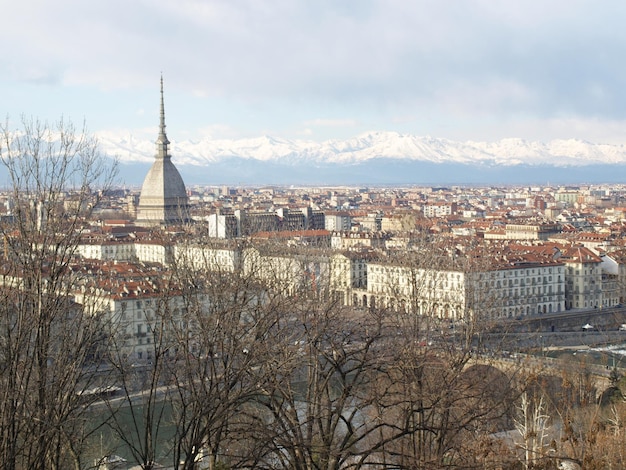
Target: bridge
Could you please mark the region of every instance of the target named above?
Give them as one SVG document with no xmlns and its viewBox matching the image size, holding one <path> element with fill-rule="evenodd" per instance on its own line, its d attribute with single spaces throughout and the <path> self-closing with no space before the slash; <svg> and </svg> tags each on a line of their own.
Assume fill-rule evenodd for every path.
<svg viewBox="0 0 626 470">
<path fill-rule="evenodd" d="M 620 375 L 626 375 L 626 369 L 619 364 L 604 365 L 587 361 L 584 348 L 577 350 L 572 350 L 571 360 L 531 354 L 514 353 L 502 354 L 496 357 L 491 357 L 483 355 L 475 357 L 468 363 L 468 367 L 479 364 L 491 366 L 506 374 L 510 379 L 517 375 L 531 377 L 549 376 L 561 378 L 566 374 L 573 378 L 580 377 L 581 374 L 587 378 L 596 391 L 596 398 L 610 386 L 610 374 L 613 368 L 617 369 Z"/>
</svg>

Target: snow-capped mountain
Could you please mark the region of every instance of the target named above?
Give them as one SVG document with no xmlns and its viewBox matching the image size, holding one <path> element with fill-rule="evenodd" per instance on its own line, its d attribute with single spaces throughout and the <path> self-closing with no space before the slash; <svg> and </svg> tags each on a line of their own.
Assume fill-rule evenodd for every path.
<svg viewBox="0 0 626 470">
<path fill-rule="evenodd" d="M 494 142 L 458 142 L 441 138 L 423 137 L 392 132 L 371 132 L 346 140 L 331 140 L 323 142 L 284 139 L 265 136 L 251 139 L 223 140 L 172 141 L 170 152 L 181 173 L 200 177 L 203 168 L 214 176 L 217 170 L 222 176 L 231 173 L 235 177 L 274 175 L 273 179 L 286 180 L 290 177 L 306 176 L 310 179 L 316 176 L 321 180 L 327 179 L 324 173 L 335 176 L 348 175 L 355 177 L 368 175 L 395 181 L 400 177 L 423 175 L 424 171 L 433 177 L 438 173 L 450 176 L 461 169 L 465 174 L 470 170 L 492 173 L 496 178 L 498 174 L 515 172 L 531 174 L 559 171 L 562 175 L 578 171 L 582 176 L 592 174 L 583 168 L 604 168 L 608 165 L 626 165 L 626 148 L 622 145 L 598 144 L 575 139 L 550 141 L 546 143 L 526 141 L 522 139 L 504 139 Z M 122 137 L 103 134 L 98 136 L 102 151 L 111 156 L 117 156 L 122 163 L 152 163 L 154 156 L 154 142 L 138 140 L 130 136 Z M 552 179 L 543 174 L 541 180 Z"/>
<path fill-rule="evenodd" d="M 436 163 L 451 163 L 503 165 L 534 164 L 562 166 L 616 163 L 626 163 L 626 148 L 622 145 L 596 144 L 575 139 L 551 141 L 547 143 L 526 141 L 522 139 L 504 139 L 494 142 L 457 142 L 441 138 L 423 137 L 393 132 L 372 132 L 346 140 L 332 140 L 321 142 L 282 139 L 266 136 L 252 139 L 222 140 L 173 141 L 170 148 L 178 165 L 203 165 L 234 157 L 282 163 L 336 163 L 353 164 L 377 158 L 388 158 L 426 161 Z M 138 140 L 132 137 L 120 138 L 104 134 L 99 136 L 102 150 L 109 155 L 114 155 L 127 162 L 151 162 L 154 154 L 154 142 Z"/>
</svg>

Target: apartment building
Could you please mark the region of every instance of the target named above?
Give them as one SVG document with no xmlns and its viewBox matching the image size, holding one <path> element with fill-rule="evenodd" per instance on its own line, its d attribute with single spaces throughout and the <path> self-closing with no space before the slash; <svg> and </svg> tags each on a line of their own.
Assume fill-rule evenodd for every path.
<svg viewBox="0 0 626 470">
<path fill-rule="evenodd" d="M 453 202 L 436 202 L 434 203 L 430 203 L 424 204 L 422 209 L 424 216 L 430 218 L 441 217 L 445 217 L 451 215 L 456 214 L 457 210 L 457 204 Z"/>
<path fill-rule="evenodd" d="M 243 268 L 246 275 L 253 276 L 260 280 L 270 289 L 289 295 L 298 295 L 306 292 L 315 296 L 319 295 L 323 296 L 327 295 L 330 282 L 330 258 L 327 250 L 304 247 L 296 249 L 282 246 L 278 247 L 269 243 L 252 247 L 248 247 L 243 250 Z"/>
<path fill-rule="evenodd" d="M 367 287 L 367 277 L 368 263 L 373 257 L 372 253 L 360 251 L 344 251 L 335 253 L 330 256 L 330 285 L 331 295 L 343 305 L 359 305 L 359 295 L 363 296 L 363 292 Z"/>
<path fill-rule="evenodd" d="M 455 320 L 471 315 L 479 315 L 483 318 L 516 318 L 532 314 L 556 313 L 565 310 L 565 268 L 562 262 L 537 257 L 528 253 L 508 254 L 505 258 L 494 252 L 488 262 L 471 268 L 457 269 L 416 268 L 397 263 L 379 262 L 367 263 L 367 301 L 360 305 L 390 307 L 419 314 Z"/>
<path fill-rule="evenodd" d="M 331 234 L 331 248 L 339 250 L 378 249 L 384 249 L 386 246 L 386 242 L 392 238 L 389 234 L 378 232 L 379 233 L 365 232 L 335 232 Z"/>
<path fill-rule="evenodd" d="M 160 265 L 147 266 L 143 264 L 116 262 L 118 263 L 99 263 L 74 268 L 77 273 L 74 296 L 76 302 L 83 305 L 85 314 L 102 314 L 103 332 L 108 338 L 110 346 L 118 353 L 132 362 L 144 362 L 153 360 L 154 341 L 158 340 L 162 347 L 168 344 L 167 334 L 175 334 L 174 328 L 193 328 L 193 324 L 187 317 L 186 307 L 189 303 L 189 299 L 183 299 L 179 290 L 163 280 L 169 278 Z M 208 305 L 208 298 L 199 293 L 197 298 Z"/>
<path fill-rule="evenodd" d="M 308 206 L 297 209 L 291 209 L 287 207 L 281 207 L 272 211 L 252 211 L 237 209 L 232 214 L 219 212 L 207 216 L 208 232 L 209 237 L 229 239 L 252 235 L 261 232 L 271 232 L 285 230 L 289 231 L 302 230 L 321 230 L 325 228 L 325 214 Z"/>
<path fill-rule="evenodd" d="M 566 268 L 565 276 L 567 280 L 566 289 L 566 309 L 592 308 L 600 308 L 603 304 L 601 258 L 589 249 L 582 246 L 568 246 L 561 249 L 559 260 L 565 264 Z"/>
<path fill-rule="evenodd" d="M 134 244 L 135 248 L 135 259 L 141 262 L 148 263 L 158 263 L 167 266 L 173 262 L 174 256 L 175 244 L 156 240 L 144 240 L 142 241 L 138 241 Z"/>
<path fill-rule="evenodd" d="M 349 212 L 329 211 L 325 211 L 325 229 L 331 232 L 336 231 L 350 231 L 352 226 L 352 218 Z"/>
<path fill-rule="evenodd" d="M 559 233 L 561 229 L 561 225 L 557 223 L 537 222 L 521 222 L 517 223 L 507 223 L 502 231 L 495 230 L 485 233 L 485 239 L 514 240 L 547 240 L 552 236 Z"/>
<path fill-rule="evenodd" d="M 527 257 L 516 261 L 509 262 L 477 274 L 476 291 L 480 298 L 487 300 L 485 312 L 488 318 L 517 318 L 533 314 L 545 314 L 561 312 L 565 310 L 565 268 L 563 264 L 557 261 L 550 261 L 542 260 L 530 261 Z"/>
<path fill-rule="evenodd" d="M 226 241 L 222 243 L 217 243 L 220 241 L 214 241 L 210 244 L 188 243 L 180 243 L 175 246 L 174 257 L 178 266 L 185 267 L 185 266 L 197 271 L 220 272 L 224 272 L 233 273 L 242 268 L 242 252 L 239 244 L 234 241 L 230 242 Z"/>
<path fill-rule="evenodd" d="M 357 226 L 360 231 L 364 231 L 377 232 L 382 230 L 382 214 L 376 213 L 369 213 L 371 214 L 364 215 L 354 216 L 352 220 L 353 220 L 353 224 Z"/>
<path fill-rule="evenodd" d="M 464 318 L 468 311 L 468 300 L 466 293 L 470 290 L 468 283 L 470 278 L 463 271 L 452 271 L 416 268 L 399 264 L 378 261 L 367 264 L 368 280 L 362 306 L 385 308 L 420 315 L 456 320 Z"/>
<path fill-rule="evenodd" d="M 207 219 L 208 229 L 208 236 L 215 238 L 225 239 L 229 239 L 238 237 L 240 231 L 238 218 L 233 214 L 214 213 L 209 215 Z"/>
<path fill-rule="evenodd" d="M 135 248 L 134 241 L 127 239 L 123 241 L 112 240 L 107 237 L 85 237 L 77 247 L 77 254 L 84 258 L 105 261 L 109 260 L 130 261 L 135 257 Z"/>
<path fill-rule="evenodd" d="M 163 265 L 169 265 L 173 260 L 173 253 L 174 247 L 173 243 L 145 238 L 140 238 L 122 237 L 119 239 L 113 239 L 106 235 L 90 235 L 82 238 L 77 247 L 77 254 L 84 259 L 104 261 L 139 261 L 149 263 L 159 263 Z"/>
</svg>

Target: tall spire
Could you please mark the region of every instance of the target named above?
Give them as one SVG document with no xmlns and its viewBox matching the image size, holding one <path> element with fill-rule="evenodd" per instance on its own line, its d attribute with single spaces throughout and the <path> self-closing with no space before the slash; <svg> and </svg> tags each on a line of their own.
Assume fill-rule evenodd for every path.
<svg viewBox="0 0 626 470">
<path fill-rule="evenodd" d="M 154 161 L 142 185 L 137 212 L 137 220 L 142 224 L 151 225 L 168 225 L 184 223 L 190 220 L 188 199 L 185 185 L 168 152 L 169 141 L 166 136 L 165 125 L 163 78 L 161 73 L 160 102 L 160 121 L 158 137 L 156 141 L 157 150 Z"/>
<path fill-rule="evenodd" d="M 163 77 L 161 74 L 160 85 L 160 92 L 161 96 L 160 103 L 160 119 L 159 134 L 156 142 L 157 150 L 156 158 L 168 158 L 168 146 L 170 142 L 167 138 L 165 130 L 165 119 L 164 102 L 163 81 Z"/>
</svg>

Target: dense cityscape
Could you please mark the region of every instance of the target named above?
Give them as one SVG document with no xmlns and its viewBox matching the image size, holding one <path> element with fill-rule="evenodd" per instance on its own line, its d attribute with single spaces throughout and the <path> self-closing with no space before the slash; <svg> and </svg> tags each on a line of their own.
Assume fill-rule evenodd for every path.
<svg viewBox="0 0 626 470">
<path fill-rule="evenodd" d="M 246 249 L 269 242 L 289 247 L 294 253 L 293 263 L 300 256 L 296 247 L 305 248 L 317 285 L 327 283 L 332 291 L 340 294 L 343 304 L 367 306 L 376 302 L 376 292 L 383 292 L 393 269 L 399 268 L 395 254 L 419 249 L 425 237 L 449 257 L 450 263 L 442 271 L 463 273 L 480 272 L 495 279 L 516 278 L 514 289 L 507 290 L 508 303 L 492 314 L 494 318 L 517 318 L 524 315 L 559 312 L 567 310 L 612 307 L 621 304 L 624 298 L 624 240 L 626 204 L 622 187 L 582 187 L 538 188 L 211 188 L 190 190 L 188 208 L 195 240 L 211 240 L 202 248 L 182 232 L 174 233 L 167 243 L 158 242 L 153 229 L 135 223 L 138 194 L 119 190 L 115 196 L 101 201 L 94 222 L 77 247 L 81 256 L 92 260 L 157 262 L 163 265 L 193 249 L 201 250 L 205 257 L 219 259 L 221 269 L 234 270 L 243 258 L 243 238 L 251 243 Z M 522 287 L 534 285 L 536 276 L 546 288 L 532 296 Z M 284 267 L 294 277 L 284 281 L 297 286 L 304 274 Z M 379 301 L 400 301 L 400 293 L 388 291 Z M 331 269 L 340 259 L 350 263 L 350 269 Z M 481 249 L 481 262 L 471 267 L 468 259 L 478 254 Z M 281 263 L 269 254 L 264 256 L 268 264 Z M 452 313 L 439 312 L 443 316 L 457 317 Z M 288 263 L 286 255 L 281 253 L 279 257 Z"/>
<path fill-rule="evenodd" d="M 6 468 L 183 469 L 272 468 L 332 469 L 469 468 L 606 468 L 621 460 L 622 354 L 626 291 L 626 186 L 448 187 L 187 187 L 172 161 L 166 129 L 162 81 L 155 159 L 139 191 L 116 186 L 118 166 L 98 154 L 96 141 L 62 127 L 53 130 L 65 137 L 51 144 L 49 129 L 32 126 L 15 135 L 5 128 L 1 157 L 11 183 L 1 196 L 3 238 L 1 376 L 2 383 L 0 453 Z"/>
<path fill-rule="evenodd" d="M 216 0 L 92 2 L 3 1 L 1 37 L 4 45 L 0 71 L 0 470 L 620 470 L 626 468 L 626 89 L 625 2 L 368 0 L 318 1 Z"/>
</svg>

